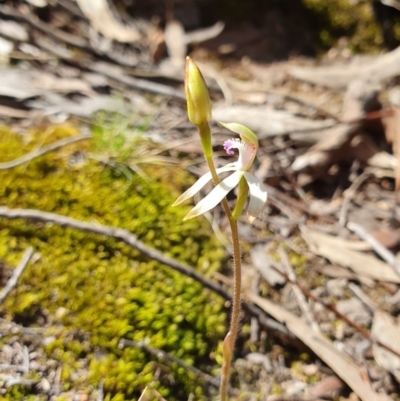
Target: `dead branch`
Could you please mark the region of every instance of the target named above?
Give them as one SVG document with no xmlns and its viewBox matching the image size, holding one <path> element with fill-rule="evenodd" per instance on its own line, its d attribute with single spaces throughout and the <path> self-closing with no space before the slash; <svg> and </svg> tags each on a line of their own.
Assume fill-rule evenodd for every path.
<svg viewBox="0 0 400 401">
<path fill-rule="evenodd" d="M 336 89 L 342 89 L 347 87 L 349 83 L 357 79 L 368 80 L 377 83 L 390 79 L 400 74 L 400 46 L 396 49 L 380 56 L 371 62 L 370 60 L 362 64 L 339 65 L 326 67 L 316 67 L 312 68 L 300 67 L 294 67 L 288 71 L 294 78 L 314 84 Z"/>
<path fill-rule="evenodd" d="M 4 300 L 9 294 L 16 285 L 19 278 L 20 277 L 27 266 L 33 254 L 33 249 L 34 248 L 30 247 L 25 250 L 25 251 L 23 256 L 20 262 L 16 268 L 14 270 L 12 275 L 0 293 L 0 303 L 4 301 Z"/>
</svg>

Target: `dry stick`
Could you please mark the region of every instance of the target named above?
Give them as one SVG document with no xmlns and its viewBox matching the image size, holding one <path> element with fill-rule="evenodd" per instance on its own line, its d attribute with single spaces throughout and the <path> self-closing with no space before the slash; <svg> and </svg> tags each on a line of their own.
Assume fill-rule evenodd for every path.
<svg viewBox="0 0 400 401">
<path fill-rule="evenodd" d="M 0 374 L 0 380 L 5 382 L 5 387 L 8 387 L 18 385 L 27 386 L 27 387 L 35 385 L 39 382 L 38 380 L 26 379 L 22 378 L 18 378 L 8 374 Z"/>
<path fill-rule="evenodd" d="M 378 308 L 376 304 L 363 292 L 361 288 L 353 283 L 348 283 L 348 287 L 359 300 L 372 312 L 375 312 Z"/>
<path fill-rule="evenodd" d="M 5 207 L 0 207 L 0 216 L 9 219 L 15 219 L 22 218 L 54 223 L 59 225 L 114 238 L 138 250 L 147 256 L 193 279 L 219 295 L 223 298 L 230 301 L 232 300 L 232 296 L 218 284 L 213 281 L 206 278 L 191 267 L 180 262 L 175 259 L 165 256 L 163 253 L 148 247 L 133 234 L 127 230 L 111 226 L 107 226 L 95 223 L 89 223 L 65 216 L 53 213 L 30 209 L 12 209 Z M 293 338 L 293 335 L 281 324 L 270 318 L 256 306 L 247 303 L 243 303 L 243 307 L 249 314 L 258 318 L 261 324 L 267 328 Z"/>
<path fill-rule="evenodd" d="M 177 100 L 185 100 L 183 92 L 159 83 L 137 78 L 124 74 L 124 70 L 118 67 L 108 63 L 92 63 L 84 63 L 82 68 L 86 68 L 92 71 L 103 75 L 110 79 L 114 80 L 127 86 L 135 89 L 171 97 Z"/>
<path fill-rule="evenodd" d="M 150 386 L 146 386 L 141 395 L 138 401 L 148 401 L 149 399 L 149 397 L 153 396 L 157 398 L 157 400 L 162 401 L 167 401 L 152 387 L 154 386 L 152 382 L 151 388 Z M 147 390 L 151 389 L 149 395 L 146 395 L 147 391 Z"/>
<path fill-rule="evenodd" d="M 19 278 L 21 276 L 33 254 L 33 249 L 32 247 L 28 247 L 25 251 L 23 256 L 19 264 L 18 265 L 14 270 L 12 275 L 0 293 L 0 303 L 4 301 L 4 300 L 16 285 Z"/>
<path fill-rule="evenodd" d="M 163 350 L 150 347 L 143 342 L 136 342 L 129 340 L 125 339 L 121 339 L 119 343 L 119 348 L 124 348 L 131 347 L 138 348 L 152 355 L 161 360 L 166 361 L 170 363 L 175 363 L 186 370 L 192 372 L 196 376 L 203 380 L 204 382 L 208 383 L 217 388 L 219 387 L 220 381 L 216 378 L 203 372 L 195 367 L 187 364 L 182 360 L 173 355 L 169 354 Z"/>
<path fill-rule="evenodd" d="M 370 173 L 366 170 L 356 178 L 351 185 L 345 192 L 344 194 L 344 198 L 340 212 L 339 221 L 339 225 L 343 227 L 346 225 L 347 219 L 347 215 L 348 211 L 351 201 L 354 197 L 358 189 L 367 178 L 369 177 Z"/>
<path fill-rule="evenodd" d="M 104 391 L 103 387 L 104 387 L 103 383 L 101 382 L 98 390 L 98 394 L 96 400 L 97 401 L 104 401 Z M 140 401 L 139 399 L 138 401 Z"/>
<path fill-rule="evenodd" d="M 141 395 L 139 399 L 137 400 L 140 401 L 145 401 L 145 395 L 149 387 L 147 386 L 146 386 Z M 147 396 L 146 397 L 147 399 Z"/>
<path fill-rule="evenodd" d="M 32 151 L 18 158 L 11 161 L 0 163 L 0 170 L 10 169 L 30 161 L 35 158 L 42 156 L 46 153 L 54 151 L 60 148 L 73 143 L 87 139 L 91 139 L 91 134 L 83 134 L 75 136 L 69 137 L 54 142 L 48 145 Z"/>
<path fill-rule="evenodd" d="M 304 99 L 299 95 L 295 95 L 291 93 L 286 90 L 275 90 L 269 89 L 264 92 L 269 94 L 281 96 L 285 98 L 290 101 L 292 101 L 309 108 L 315 109 L 318 113 L 322 114 L 326 117 L 331 118 L 337 122 L 340 122 L 340 117 L 333 113 L 325 109 L 318 104 L 313 102 L 309 100 Z"/>
<path fill-rule="evenodd" d="M 152 390 L 152 395 L 156 397 L 158 399 L 156 400 L 162 401 L 166 401 L 166 399 L 159 394 L 157 390 L 153 389 Z"/>
<path fill-rule="evenodd" d="M 374 251 L 392 267 L 396 274 L 400 276 L 400 266 L 397 260 L 395 255 L 386 248 L 375 238 L 370 234 L 360 225 L 356 223 L 352 222 L 347 222 L 347 228 L 357 234 L 361 239 L 370 244 Z"/>
<path fill-rule="evenodd" d="M 338 318 L 342 320 L 346 323 L 351 327 L 357 331 L 365 338 L 387 350 L 400 358 L 400 352 L 374 338 L 369 331 L 360 326 L 345 315 L 338 311 L 335 306 L 325 301 L 321 298 L 315 295 L 310 291 L 306 288 L 302 286 L 298 283 L 291 280 L 289 276 L 273 265 L 270 266 L 285 278 L 289 282 L 297 286 L 303 292 L 306 297 L 310 298 L 316 302 L 320 303 L 327 309 L 333 312 Z"/>
<path fill-rule="evenodd" d="M 320 329 L 311 311 L 304 294 L 298 286 L 299 285 L 292 285 L 293 291 L 297 299 L 299 306 L 303 313 L 309 326 L 311 327 L 313 331 L 320 333 Z M 291 265 L 287 254 L 283 248 L 279 248 L 278 251 L 282 264 L 282 266 L 288 276 L 293 282 L 297 283 L 297 279 L 294 271 Z"/>
<path fill-rule="evenodd" d="M 0 370 L 14 370 L 17 372 L 27 373 L 29 371 L 29 367 L 28 366 L 28 370 L 25 365 L 21 365 L 5 364 L 0 364 Z"/>
<path fill-rule="evenodd" d="M 9 370 L 11 369 L 17 372 L 27 373 L 30 369 L 30 363 L 29 354 L 28 350 L 26 346 L 24 346 L 19 354 L 20 354 L 21 358 L 22 358 L 22 362 L 20 365 L 6 364 L 0 364 L 0 370 Z"/>
<path fill-rule="evenodd" d="M 45 330 L 44 328 L 32 327 L 25 327 L 11 321 L 5 320 L 7 319 L 0 318 L 0 334 L 5 333 L 9 333 L 11 329 L 12 329 L 14 333 L 16 333 L 21 332 L 22 334 L 36 336 L 41 337 Z"/>
</svg>

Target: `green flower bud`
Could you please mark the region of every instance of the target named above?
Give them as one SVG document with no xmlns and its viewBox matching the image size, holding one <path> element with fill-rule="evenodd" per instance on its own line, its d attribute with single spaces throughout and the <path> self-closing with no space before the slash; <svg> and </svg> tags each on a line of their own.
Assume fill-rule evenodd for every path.
<svg viewBox="0 0 400 401">
<path fill-rule="evenodd" d="M 185 91 L 187 102 L 187 109 L 189 121 L 198 126 L 205 124 L 211 119 L 211 104 L 207 87 L 203 77 L 198 67 L 190 57 L 186 57 L 185 80 Z"/>
</svg>

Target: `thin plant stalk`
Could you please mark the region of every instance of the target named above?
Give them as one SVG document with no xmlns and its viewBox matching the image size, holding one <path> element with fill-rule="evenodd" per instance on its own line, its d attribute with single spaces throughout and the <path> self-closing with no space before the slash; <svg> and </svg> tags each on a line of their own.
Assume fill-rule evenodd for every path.
<svg viewBox="0 0 400 401">
<path fill-rule="evenodd" d="M 211 134 L 209 123 L 211 119 L 211 104 L 207 87 L 201 72 L 193 61 L 187 56 L 185 70 L 185 91 L 187 102 L 188 118 L 198 129 L 204 154 L 210 171 L 201 177 L 174 202 L 173 206 L 179 205 L 190 198 L 212 179 L 215 185 L 214 189 L 193 208 L 184 218 L 184 220 L 200 216 L 221 202 L 229 221 L 232 239 L 234 267 L 234 279 L 231 320 L 229 330 L 223 342 L 223 359 L 220 389 L 220 401 L 227 401 L 230 372 L 230 368 L 239 326 L 241 302 L 241 256 L 237 222 L 248 197 L 247 218 L 250 223 L 259 215 L 267 199 L 267 192 L 261 181 L 249 172 L 259 147 L 257 137 L 249 128 L 237 123 L 219 123 L 224 127 L 240 136 L 240 140 L 236 138 L 231 139 L 224 142 L 224 148 L 228 155 L 234 155 L 234 150 L 238 150 L 238 160 L 216 170 L 213 160 L 213 154 Z M 238 196 L 235 208 L 231 211 L 225 196 L 236 186 L 238 187 Z M 233 172 L 220 183 L 218 175 L 224 172 Z"/>
<path fill-rule="evenodd" d="M 226 199 L 223 199 L 221 203 L 228 218 L 231 232 L 233 251 L 233 258 L 234 264 L 233 268 L 234 280 L 232 303 L 232 309 L 230 327 L 223 343 L 223 360 L 221 376 L 220 393 L 220 401 L 226 401 L 228 396 L 228 391 L 230 372 L 230 368 L 239 326 L 240 319 L 241 299 L 241 255 L 238 230 L 237 221 L 233 216 Z M 216 171 L 212 156 L 205 154 L 208 167 L 213 179 L 214 185 L 218 185 L 220 181 Z M 208 123 L 198 126 L 200 137 L 205 138 L 209 137 L 205 131 L 210 130 Z"/>
</svg>

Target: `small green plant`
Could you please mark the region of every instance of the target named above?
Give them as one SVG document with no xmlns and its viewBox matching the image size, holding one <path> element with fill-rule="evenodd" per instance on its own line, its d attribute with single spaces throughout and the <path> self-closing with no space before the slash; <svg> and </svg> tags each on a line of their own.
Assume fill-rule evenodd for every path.
<svg viewBox="0 0 400 401">
<path fill-rule="evenodd" d="M 224 142 L 224 148 L 229 155 L 234 155 L 234 149 L 238 149 L 239 155 L 237 162 L 228 164 L 222 168 L 216 169 L 214 165 L 211 135 L 209 124 L 211 117 L 211 104 L 207 87 L 200 71 L 189 56 L 186 60 L 185 89 L 187 101 L 188 118 L 197 127 L 200 137 L 209 172 L 202 176 L 198 181 L 176 200 L 174 206 L 179 205 L 201 190 L 212 179 L 216 187 L 185 216 L 184 221 L 205 213 L 221 202 L 229 220 L 233 246 L 234 272 L 233 302 L 230 328 L 223 343 L 223 359 L 220 390 L 220 401 L 226 401 L 230 373 L 230 367 L 239 326 L 239 321 L 241 297 L 241 258 L 237 220 L 241 213 L 249 196 L 249 201 L 247 212 L 247 217 L 250 223 L 258 216 L 267 200 L 267 191 L 259 179 L 249 172 L 258 150 L 258 140 L 255 134 L 245 126 L 235 123 L 220 123 L 226 128 L 239 135 L 240 139 L 231 139 Z M 227 194 L 236 187 L 238 187 L 237 202 L 232 212 L 226 199 Z M 234 171 L 230 176 L 220 181 L 218 175 L 221 173 Z"/>
<path fill-rule="evenodd" d="M 146 138 L 146 131 L 151 121 L 151 117 L 138 115 L 132 119 L 137 123 L 133 126 L 131 121 L 119 113 L 113 113 L 101 112 L 97 116 L 92 132 L 93 140 L 93 150 L 89 155 L 89 157 L 102 162 L 120 171 L 130 180 L 132 179 L 132 171 L 140 175 L 147 180 L 149 179 L 141 166 L 145 164 L 164 165 L 175 163 L 175 161 L 172 157 L 161 155 L 164 151 L 161 145 L 155 143 Z"/>
</svg>

